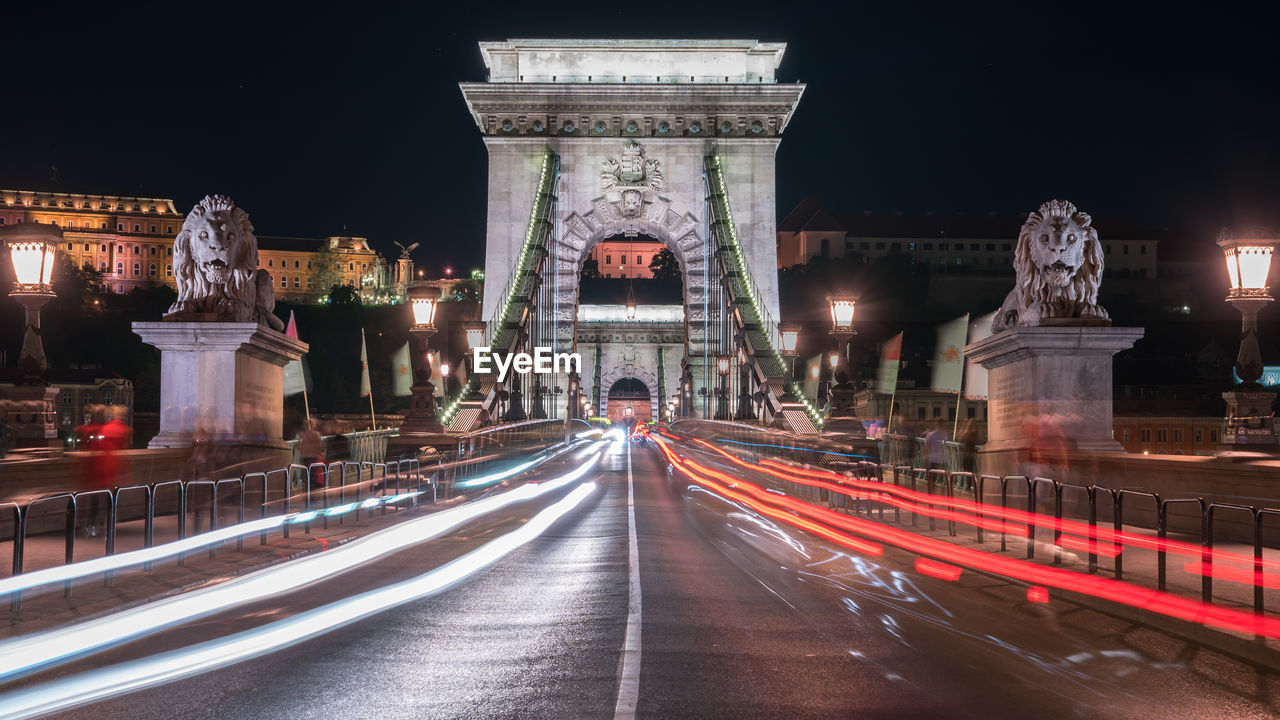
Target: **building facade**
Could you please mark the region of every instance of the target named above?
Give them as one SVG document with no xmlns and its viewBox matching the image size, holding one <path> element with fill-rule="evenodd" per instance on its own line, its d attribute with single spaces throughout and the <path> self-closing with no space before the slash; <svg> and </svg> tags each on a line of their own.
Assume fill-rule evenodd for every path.
<svg viewBox="0 0 1280 720">
<path fill-rule="evenodd" d="M 135 288 L 162 285 L 176 287 L 173 266 L 173 242 L 185 218 L 172 199 L 40 192 L 21 190 L 0 190 L 0 224 L 37 223 L 59 226 L 65 238 L 59 252 L 77 266 L 102 272 L 105 288 L 122 294 Z M 259 266 L 272 274 L 278 299 L 296 302 L 315 300 L 335 284 L 349 284 L 357 288 L 365 302 L 388 302 L 395 294 L 395 273 L 389 269 L 385 258 L 371 247 L 367 238 L 339 236 L 315 239 L 259 236 Z M 322 256 L 333 268 L 321 269 Z"/>
<path fill-rule="evenodd" d="M 624 278 L 647 279 L 653 278 L 650 262 L 664 247 L 663 243 L 649 238 L 637 238 L 628 240 L 611 240 L 603 241 L 596 245 L 589 254 L 589 258 L 596 260 L 601 276 L 607 278 Z"/>
<path fill-rule="evenodd" d="M 777 234 L 779 268 L 802 265 L 818 257 L 833 258 L 855 255 L 868 261 L 894 254 L 901 254 L 938 272 L 1011 275 L 1014 250 L 1025 216 L 1003 217 L 995 215 L 907 216 L 901 213 L 876 215 L 869 212 L 853 215 L 835 215 L 813 197 L 800 202 L 779 224 Z M 1155 278 L 1157 274 L 1157 250 L 1161 239 L 1170 233 L 1142 228 L 1126 220 L 1094 220 L 1104 252 L 1105 271 L 1109 276 Z"/>
</svg>

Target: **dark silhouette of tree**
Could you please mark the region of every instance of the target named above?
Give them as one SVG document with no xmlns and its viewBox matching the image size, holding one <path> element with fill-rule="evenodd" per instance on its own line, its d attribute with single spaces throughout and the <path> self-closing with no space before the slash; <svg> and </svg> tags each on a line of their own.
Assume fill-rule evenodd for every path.
<svg viewBox="0 0 1280 720">
<path fill-rule="evenodd" d="M 478 304 L 480 301 L 479 293 L 475 281 L 469 280 L 462 280 L 451 286 L 447 294 L 441 299 L 445 302 L 466 302 Z"/>
<path fill-rule="evenodd" d="M 678 280 L 682 279 L 681 270 L 678 261 L 670 249 L 665 247 L 652 257 L 649 266 L 654 278 L 660 280 Z"/>
<path fill-rule="evenodd" d="M 587 279 L 593 279 L 602 277 L 597 260 L 593 258 L 589 258 L 584 261 L 581 272 L 581 277 Z"/>
<path fill-rule="evenodd" d="M 336 284 L 331 286 L 329 293 L 329 302 L 333 305 L 357 305 L 361 304 L 361 299 L 358 291 L 354 285 L 349 284 L 339 285 Z"/>
</svg>

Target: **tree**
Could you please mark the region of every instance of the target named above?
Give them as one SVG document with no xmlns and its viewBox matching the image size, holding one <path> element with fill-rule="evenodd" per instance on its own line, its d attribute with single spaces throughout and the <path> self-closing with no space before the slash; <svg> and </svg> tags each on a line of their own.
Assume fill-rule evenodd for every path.
<svg viewBox="0 0 1280 720">
<path fill-rule="evenodd" d="M 333 284 L 328 292 L 330 305 L 361 305 L 361 299 L 358 290 L 354 285 L 348 284 Z"/>
<path fill-rule="evenodd" d="M 462 280 L 452 285 L 442 301 L 447 302 L 468 302 L 478 304 L 480 300 L 478 290 L 475 281 L 469 280 Z"/>
<path fill-rule="evenodd" d="M 586 279 L 593 279 L 603 277 L 599 269 L 598 261 L 594 258 L 589 258 L 584 261 L 581 272 L 581 278 Z"/>
<path fill-rule="evenodd" d="M 665 280 L 678 280 L 682 278 L 681 269 L 677 259 L 670 249 L 665 247 L 652 257 L 649 268 L 653 275 L 654 279 Z"/>
<path fill-rule="evenodd" d="M 311 262 L 309 277 L 309 288 L 308 299 L 312 302 L 318 302 L 328 293 L 329 289 L 341 283 L 342 279 L 340 254 L 326 240 L 319 250 L 315 253 Z"/>
</svg>

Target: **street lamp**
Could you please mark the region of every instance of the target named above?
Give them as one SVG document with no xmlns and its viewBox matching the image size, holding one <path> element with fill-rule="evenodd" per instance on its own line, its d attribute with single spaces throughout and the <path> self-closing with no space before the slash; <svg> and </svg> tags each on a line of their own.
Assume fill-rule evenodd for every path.
<svg viewBox="0 0 1280 720">
<path fill-rule="evenodd" d="M 781 342 L 781 355 L 789 359 L 789 385 L 793 386 L 798 384 L 795 373 L 795 358 L 799 355 L 798 344 L 798 338 L 802 325 L 797 322 L 780 322 L 778 326 Z M 784 396 L 785 401 L 795 402 L 796 399 L 789 386 Z"/>
<path fill-rule="evenodd" d="M 434 394 L 434 384 L 430 382 L 431 366 L 429 340 L 437 331 L 434 321 L 438 304 L 438 293 L 424 283 L 414 282 L 408 289 L 413 321 L 409 330 L 414 349 L 412 360 L 414 383 L 411 387 L 412 400 L 410 408 L 400 429 L 400 435 L 440 434 L 445 430 L 437 418 Z"/>
<path fill-rule="evenodd" d="M 852 375 L 847 366 L 848 345 L 855 334 L 854 325 L 856 298 L 848 294 L 836 294 L 828 298 L 832 322 L 831 334 L 836 340 L 836 349 L 828 354 L 828 361 L 831 367 L 833 380 L 830 392 L 830 420 L 838 421 L 834 427 L 828 422 L 828 428 L 837 432 L 846 432 L 865 435 L 865 431 L 856 420 L 855 407 L 856 385 L 851 379 Z"/>
<path fill-rule="evenodd" d="M 40 310 L 55 297 L 51 282 L 57 245 L 62 241 L 62 232 L 54 226 L 37 226 L 33 224 L 28 227 L 15 226 L 4 231 L 16 282 L 9 296 L 24 307 L 26 322 L 24 338 L 19 357 L 19 366 L 28 382 L 43 384 L 43 377 L 48 365 L 42 343 Z"/>
<path fill-rule="evenodd" d="M 634 294 L 633 287 L 629 279 L 628 290 L 628 294 L 625 307 L 626 311 L 626 318 L 629 320 L 634 320 L 636 316 L 637 304 Z"/>
<path fill-rule="evenodd" d="M 43 348 L 40 309 L 55 297 L 52 285 L 52 276 L 57 248 L 64 236 L 57 226 L 31 223 L 0 228 L 0 240 L 7 246 L 16 281 L 9 295 L 25 309 L 24 339 L 19 356 L 19 367 L 22 377 L 14 387 L 0 393 L 0 397 L 29 408 L 40 407 L 40 412 L 17 413 L 8 420 L 17 445 L 21 447 L 53 447 L 58 445 L 53 406 L 58 390 L 49 386 L 45 378 L 48 362 Z"/>
<path fill-rule="evenodd" d="M 468 321 L 463 323 L 468 349 L 469 350 L 485 346 L 485 335 L 487 324 L 483 321 Z"/>
<path fill-rule="evenodd" d="M 1264 370 L 1258 343 L 1257 315 L 1273 300 L 1267 284 L 1273 251 L 1280 237 L 1276 232 L 1263 228 L 1247 228 L 1238 237 L 1229 229 L 1222 229 L 1216 243 L 1223 249 L 1230 286 L 1226 300 L 1242 314 L 1242 337 L 1235 368 L 1241 382 L 1223 395 L 1228 407 L 1222 437 L 1223 445 L 1233 448 L 1243 446 L 1275 448 L 1277 442 L 1272 421 L 1274 413 L 1272 406 L 1277 394 L 1268 391 L 1257 382 Z"/>
<path fill-rule="evenodd" d="M 727 354 L 722 354 L 717 357 L 717 369 L 720 379 L 720 386 L 717 392 L 717 403 L 716 420 L 728 420 L 729 418 L 727 379 L 731 369 L 731 356 Z"/>
</svg>

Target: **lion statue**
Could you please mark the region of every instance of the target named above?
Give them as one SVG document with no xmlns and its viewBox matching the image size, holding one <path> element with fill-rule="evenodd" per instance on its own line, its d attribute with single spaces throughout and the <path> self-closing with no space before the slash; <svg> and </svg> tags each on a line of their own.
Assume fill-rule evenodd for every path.
<svg viewBox="0 0 1280 720">
<path fill-rule="evenodd" d="M 224 195 L 207 196 L 188 214 L 174 243 L 174 267 L 178 296 L 165 318 L 172 320 L 189 319 L 191 315 L 211 314 L 216 322 L 257 322 L 282 332 L 284 323 L 274 315 L 274 286 L 269 272 L 258 268 L 257 240 L 247 214 Z"/>
<path fill-rule="evenodd" d="M 1078 320 L 1080 324 L 1109 324 L 1109 314 L 1096 303 L 1104 264 L 1103 251 L 1089 215 L 1081 212 L 1070 202 L 1053 200 L 1042 205 L 1038 211 L 1030 213 L 1020 232 L 1013 263 L 1016 274 L 1016 286 L 1008 295 L 993 322 L 992 332 L 1000 332 L 1013 327 L 1071 323 L 1044 323 L 1048 319 Z"/>
</svg>

